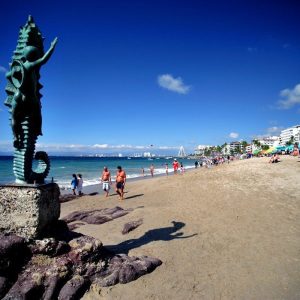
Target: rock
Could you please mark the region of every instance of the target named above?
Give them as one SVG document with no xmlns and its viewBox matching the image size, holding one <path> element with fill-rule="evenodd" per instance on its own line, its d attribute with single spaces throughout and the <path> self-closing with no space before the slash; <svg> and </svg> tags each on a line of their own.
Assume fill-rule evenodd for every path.
<svg viewBox="0 0 300 300">
<path fill-rule="evenodd" d="M 84 294 L 89 285 L 89 281 L 85 279 L 81 276 L 77 275 L 73 277 L 61 288 L 58 298 L 60 300 L 71 300 L 80 299 Z"/>
<path fill-rule="evenodd" d="M 77 197 L 76 195 L 68 194 L 66 195 L 61 195 L 59 199 L 60 203 L 71 201 L 77 198 Z"/>
<path fill-rule="evenodd" d="M 151 272 L 163 262 L 158 259 L 145 256 L 137 257 L 131 257 L 124 254 L 120 254 L 116 255 L 108 251 L 99 240 L 88 236 L 80 235 L 70 240 L 71 233 L 64 222 L 58 222 L 56 229 L 63 228 L 62 236 L 66 236 L 68 240 L 59 240 L 53 237 L 40 240 L 30 240 L 26 241 L 24 238 L 13 235 L 4 235 L 0 236 L 0 253 L 2 269 L 0 271 L 0 297 L 6 300 L 37 299 L 49 300 L 54 299 L 78 299 L 82 297 L 91 284 L 94 290 L 99 290 L 103 287 L 111 286 L 120 283 L 124 284 L 134 280 L 147 273 Z M 22 255 L 28 252 L 25 259 Z"/>
<path fill-rule="evenodd" d="M 71 231 L 68 226 L 66 222 L 62 220 L 58 220 L 57 222 L 53 223 L 53 224 L 49 230 L 44 232 L 43 237 L 48 238 L 54 237 L 56 240 L 68 242 L 73 239 L 84 235 L 81 234 L 76 232 Z"/>
<path fill-rule="evenodd" d="M 16 235 L 13 234 L 9 235 L 0 235 L 0 275 L 7 275 L 11 276 L 19 270 L 24 263 L 30 256 L 30 252 L 25 242 L 25 239 Z M 22 255 L 19 254 L 22 253 Z"/>
<path fill-rule="evenodd" d="M 122 234 L 126 234 L 135 229 L 141 225 L 143 224 L 143 219 L 140 219 L 136 221 L 129 222 L 125 224 L 124 225 L 122 232 Z"/>
<path fill-rule="evenodd" d="M 67 281 L 72 271 L 72 263 L 66 256 L 62 256 L 55 258 L 50 258 L 49 256 L 41 255 L 35 255 L 25 267 L 23 272 L 19 276 L 16 282 L 9 291 L 4 298 L 5 300 L 10 299 L 39 299 L 48 300 L 57 298 L 59 292 L 64 283 Z"/>
<path fill-rule="evenodd" d="M 85 222 L 89 224 L 102 224 L 104 223 L 123 216 L 129 213 L 133 209 L 126 209 L 128 210 L 122 209 L 123 208 L 117 206 L 117 207 L 112 208 L 108 209 L 103 209 L 84 211 L 76 211 L 70 214 L 63 218 L 64 222 L 70 223 L 76 221 L 81 221 Z"/>
<path fill-rule="evenodd" d="M 32 254 L 42 254 L 50 256 L 56 256 L 65 253 L 69 251 L 70 247 L 65 241 L 59 241 L 53 238 L 45 238 L 47 239 L 39 240 L 35 240 L 29 247 L 31 251 Z"/>
<path fill-rule="evenodd" d="M 0 298 L 2 299 L 8 290 L 9 288 L 9 283 L 7 278 L 5 277 L 0 276 Z"/>
<path fill-rule="evenodd" d="M 77 223 L 68 224 L 68 228 L 71 230 L 77 229 L 78 228 L 83 225 L 85 225 L 85 223 L 81 222 L 75 222 Z"/>
<path fill-rule="evenodd" d="M 98 240 L 88 236 L 81 236 L 81 237 L 74 239 L 69 242 L 69 247 L 70 245 L 71 249 L 68 254 L 68 256 L 73 262 L 75 264 L 86 262 L 98 262 L 99 260 L 103 255 L 103 247 L 102 242 Z"/>
<path fill-rule="evenodd" d="M 58 185 L 54 183 L 47 184 L 35 186 L 33 185 L 0 185 L 0 230 L 4 233 L 13 233 L 26 238 L 36 238 L 40 237 L 43 231 L 59 218 L 60 212 L 60 206 L 59 199 L 60 191 Z"/>
<path fill-rule="evenodd" d="M 130 257 L 124 254 L 115 255 L 109 262 L 108 268 L 98 276 L 96 278 L 93 284 L 99 285 L 101 287 L 105 287 L 113 285 L 120 283 L 124 284 L 129 282 L 135 280 L 144 274 L 152 272 L 156 267 L 163 263 L 158 259 L 145 256 L 139 257 Z"/>
</svg>

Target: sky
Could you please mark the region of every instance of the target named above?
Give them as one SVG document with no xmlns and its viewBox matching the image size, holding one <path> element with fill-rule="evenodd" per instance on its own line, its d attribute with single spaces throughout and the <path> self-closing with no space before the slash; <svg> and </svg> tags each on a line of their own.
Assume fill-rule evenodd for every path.
<svg viewBox="0 0 300 300">
<path fill-rule="evenodd" d="M 48 49 L 52 40 L 58 37 L 56 49 L 50 60 L 41 68 L 43 129 L 44 136 L 38 138 L 38 148 L 53 153 L 104 153 L 128 151 L 133 153 L 148 151 L 160 153 L 174 153 L 182 144 L 189 152 L 199 144 L 215 145 L 241 139 L 249 141 L 256 136 L 278 134 L 281 129 L 300 123 L 300 1 L 293 0 L 213 1 L 155 1 L 96 1 L 92 0 L 80 1 L 27 1 L 15 0 L 13 8 L 9 1 L 1 1 L 0 6 L 0 123 L 0 153 L 11 151 L 12 136 L 7 109 L 4 105 L 6 80 L 5 73 L 16 45 L 19 28 L 26 23 L 29 14 L 33 16 L 36 23 L 45 38 L 44 47 Z"/>
</svg>

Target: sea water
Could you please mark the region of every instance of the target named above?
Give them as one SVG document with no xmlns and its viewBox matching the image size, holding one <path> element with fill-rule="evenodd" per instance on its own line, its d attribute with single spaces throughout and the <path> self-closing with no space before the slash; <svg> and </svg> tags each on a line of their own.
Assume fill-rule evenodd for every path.
<svg viewBox="0 0 300 300">
<path fill-rule="evenodd" d="M 145 177 L 150 176 L 150 167 L 152 163 L 154 166 L 154 174 L 166 174 L 166 164 L 168 164 L 170 174 L 173 170 L 172 165 L 174 159 L 161 158 L 121 157 L 123 158 L 115 157 L 50 157 L 51 169 L 46 181 L 51 181 L 52 179 L 63 189 L 69 189 L 73 173 L 78 174 L 79 172 L 83 176 L 84 186 L 94 185 L 100 183 L 100 179 L 104 166 L 108 167 L 108 168 L 111 173 L 112 179 L 114 182 L 117 166 L 121 166 L 125 170 L 128 179 L 142 177 L 142 169 L 143 167 Z M 13 173 L 13 157 L 0 156 L 0 183 L 5 184 L 14 182 L 15 179 Z M 194 168 L 195 160 L 178 158 L 178 162 L 183 164 L 185 169 Z"/>
</svg>

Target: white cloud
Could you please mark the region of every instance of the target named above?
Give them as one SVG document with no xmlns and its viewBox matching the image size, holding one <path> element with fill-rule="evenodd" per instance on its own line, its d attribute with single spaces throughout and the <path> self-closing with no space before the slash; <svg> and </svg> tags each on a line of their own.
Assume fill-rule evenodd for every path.
<svg viewBox="0 0 300 300">
<path fill-rule="evenodd" d="M 231 132 L 229 135 L 229 137 L 235 139 L 239 137 L 239 134 L 235 132 Z"/>
<path fill-rule="evenodd" d="M 129 152 L 134 151 L 134 152 L 155 151 L 178 150 L 180 146 L 166 146 L 152 145 L 154 146 L 145 145 L 113 144 L 115 145 L 103 144 L 86 145 L 80 144 L 65 144 L 37 143 L 36 146 L 37 151 L 45 151 L 49 153 L 63 153 L 61 154 L 76 153 L 80 154 L 87 153 L 99 153 L 120 152 L 125 151 Z M 5 152 L 12 152 L 13 150 L 12 141 L 0 141 L 0 151 Z"/>
<path fill-rule="evenodd" d="M 281 132 L 284 128 L 285 127 L 277 126 L 272 126 L 274 127 L 270 127 L 266 129 L 265 128 L 265 132 L 264 134 L 254 135 L 251 137 L 254 139 L 261 139 L 272 136 L 279 136 Z"/>
<path fill-rule="evenodd" d="M 274 126 L 272 127 L 267 128 L 266 133 L 266 135 L 270 136 L 271 135 L 279 135 L 283 129 L 283 127 Z"/>
<path fill-rule="evenodd" d="M 159 85 L 164 88 L 169 90 L 175 92 L 182 94 L 187 94 L 190 90 L 191 87 L 184 84 L 182 78 L 180 77 L 175 78 L 170 74 L 162 74 L 164 75 L 159 75 L 157 80 Z"/>
<path fill-rule="evenodd" d="M 289 109 L 296 105 L 299 105 L 300 103 L 300 84 L 298 84 L 292 89 L 285 89 L 280 92 L 280 96 L 281 98 L 278 102 L 278 107 L 281 109 Z"/>
<path fill-rule="evenodd" d="M 108 144 L 96 144 L 91 147 L 95 148 L 104 149 L 108 148 Z"/>
<path fill-rule="evenodd" d="M 0 65 L 0 73 L 6 73 L 8 71 L 5 67 Z"/>
</svg>

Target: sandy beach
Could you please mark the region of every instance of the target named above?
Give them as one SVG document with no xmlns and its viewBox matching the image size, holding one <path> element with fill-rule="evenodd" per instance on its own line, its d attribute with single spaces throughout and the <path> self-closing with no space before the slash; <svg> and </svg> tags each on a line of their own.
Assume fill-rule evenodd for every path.
<svg viewBox="0 0 300 300">
<path fill-rule="evenodd" d="M 268 164 L 268 158 L 258 158 L 234 162 L 209 169 L 199 169 L 180 175 L 129 182 L 126 187 L 126 199 L 121 202 L 115 194 L 106 199 L 103 194 L 82 197 L 62 204 L 61 218 L 76 210 L 98 209 L 118 206 L 134 209 L 129 214 L 101 225 L 83 225 L 75 231 L 100 239 L 106 247 L 117 252 L 133 255 L 147 255 L 156 257 L 162 260 L 163 264 L 151 273 L 125 285 L 119 284 L 109 288 L 96 289 L 92 286 L 83 299 L 245 299 L 300 299 L 300 223 L 299 219 L 300 207 L 300 164 L 298 158 L 283 156 L 281 162 L 276 164 Z M 121 234 L 124 223 L 143 218 L 143 225 L 126 235 Z"/>
</svg>

